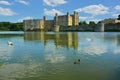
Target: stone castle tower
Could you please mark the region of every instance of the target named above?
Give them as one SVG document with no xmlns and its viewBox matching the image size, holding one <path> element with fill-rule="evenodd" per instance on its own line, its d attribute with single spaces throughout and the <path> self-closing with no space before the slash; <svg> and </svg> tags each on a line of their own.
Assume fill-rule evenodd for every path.
<svg viewBox="0 0 120 80">
<path fill-rule="evenodd" d="M 54 23 L 55 25 L 64 26 L 77 26 L 79 21 L 78 12 L 74 11 L 74 14 L 72 15 L 68 12 L 67 11 L 67 15 L 61 15 L 59 17 L 57 13 L 56 12 L 54 19 Z"/>
<path fill-rule="evenodd" d="M 54 26 L 58 25 L 58 13 L 56 13 L 54 19 Z"/>
<path fill-rule="evenodd" d="M 73 25 L 76 26 L 78 25 L 79 21 L 78 12 L 74 11 L 73 20 Z"/>
</svg>

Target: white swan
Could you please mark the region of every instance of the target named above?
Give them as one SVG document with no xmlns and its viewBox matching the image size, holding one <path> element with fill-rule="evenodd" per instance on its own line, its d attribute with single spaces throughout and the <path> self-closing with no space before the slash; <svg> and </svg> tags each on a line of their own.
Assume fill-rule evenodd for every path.
<svg viewBox="0 0 120 80">
<path fill-rule="evenodd" d="M 8 45 L 13 45 L 13 42 L 8 41 Z"/>
<path fill-rule="evenodd" d="M 90 42 L 91 41 L 94 39 L 89 38 L 85 39 Z"/>
</svg>

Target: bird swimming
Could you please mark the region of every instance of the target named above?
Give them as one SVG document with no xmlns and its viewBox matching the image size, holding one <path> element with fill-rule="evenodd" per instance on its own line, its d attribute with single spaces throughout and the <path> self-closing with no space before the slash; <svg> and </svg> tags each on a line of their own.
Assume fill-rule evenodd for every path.
<svg viewBox="0 0 120 80">
<path fill-rule="evenodd" d="M 79 61 L 75 61 L 74 64 L 80 64 L 80 59 L 77 60 Z"/>
<path fill-rule="evenodd" d="M 6 43 L 9 45 L 13 45 L 13 42 L 9 41 Z"/>
<path fill-rule="evenodd" d="M 94 39 L 88 38 L 85 39 L 90 42 L 91 41 Z"/>
</svg>

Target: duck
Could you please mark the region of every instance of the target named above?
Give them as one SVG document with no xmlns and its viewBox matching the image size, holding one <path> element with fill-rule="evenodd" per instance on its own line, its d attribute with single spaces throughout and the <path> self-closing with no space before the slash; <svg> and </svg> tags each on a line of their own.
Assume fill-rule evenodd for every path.
<svg viewBox="0 0 120 80">
<path fill-rule="evenodd" d="M 74 64 L 80 64 L 80 59 L 77 60 L 79 61 L 75 61 Z"/>
<path fill-rule="evenodd" d="M 13 45 L 13 42 L 9 41 L 6 43 L 9 45 Z"/>
</svg>

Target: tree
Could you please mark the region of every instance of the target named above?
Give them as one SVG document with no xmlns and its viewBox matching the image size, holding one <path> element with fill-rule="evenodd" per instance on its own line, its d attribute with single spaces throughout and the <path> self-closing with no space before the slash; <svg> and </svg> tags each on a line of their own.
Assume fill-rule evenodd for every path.
<svg viewBox="0 0 120 80">
<path fill-rule="evenodd" d="M 89 26 L 95 26 L 97 24 L 93 21 L 90 21 L 89 24 Z"/>
<path fill-rule="evenodd" d="M 87 26 L 87 25 L 86 21 L 83 21 L 78 23 L 80 24 L 78 25 L 83 26 Z"/>
<path fill-rule="evenodd" d="M 0 22 L 0 31 L 10 31 L 8 30 L 13 31 L 23 31 L 23 23 L 21 22 L 14 23 L 6 22 Z"/>
<path fill-rule="evenodd" d="M 120 15 L 118 15 L 118 20 L 120 20 Z"/>
</svg>

